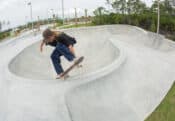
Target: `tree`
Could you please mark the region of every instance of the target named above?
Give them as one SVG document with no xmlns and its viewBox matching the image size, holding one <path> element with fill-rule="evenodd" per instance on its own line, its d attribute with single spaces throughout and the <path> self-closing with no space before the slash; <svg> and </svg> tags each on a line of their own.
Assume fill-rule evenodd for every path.
<svg viewBox="0 0 175 121">
<path fill-rule="evenodd" d="M 112 5 L 112 7 L 116 10 L 117 14 L 118 12 L 124 14 L 126 13 L 127 9 L 126 5 L 127 6 L 126 2 L 127 4 L 126 0 L 115 0 L 111 3 Z"/>
<path fill-rule="evenodd" d="M 133 0 L 128 0 L 127 5 L 127 13 L 130 14 L 132 13 L 133 9 Z"/>
<path fill-rule="evenodd" d="M 139 14 L 144 12 L 147 8 L 145 3 L 140 0 L 128 0 L 127 5 L 127 13 L 130 14 Z"/>
<path fill-rule="evenodd" d="M 139 14 L 144 12 L 147 8 L 146 4 L 142 1 L 141 0 L 137 0 L 138 4 L 137 5 L 137 12 L 135 12 Z"/>
<path fill-rule="evenodd" d="M 127 7 L 126 2 L 127 4 L 126 0 L 120 0 L 120 5 L 121 3 L 120 7 L 120 11 L 121 9 L 122 14 L 125 14 L 127 8 L 126 5 Z"/>
<path fill-rule="evenodd" d="M 169 0 L 165 0 L 161 2 L 160 3 L 160 14 L 169 15 L 173 15 L 175 12 L 175 11 L 172 5 Z M 155 0 L 151 7 L 151 11 L 154 12 L 156 12 L 157 14 L 158 2 L 156 1 Z"/>
<path fill-rule="evenodd" d="M 101 16 L 107 12 L 105 8 L 103 7 L 99 7 L 94 11 L 94 15 L 97 16 Z"/>
<path fill-rule="evenodd" d="M 164 3 L 164 9 L 166 14 L 168 14 L 172 15 L 173 13 L 173 9 L 172 5 L 171 5 L 169 0 L 165 0 Z"/>
<path fill-rule="evenodd" d="M 94 18 L 97 24 L 103 24 L 104 22 L 104 14 L 107 13 L 105 8 L 103 7 L 98 7 L 94 12 L 95 18 Z"/>
</svg>

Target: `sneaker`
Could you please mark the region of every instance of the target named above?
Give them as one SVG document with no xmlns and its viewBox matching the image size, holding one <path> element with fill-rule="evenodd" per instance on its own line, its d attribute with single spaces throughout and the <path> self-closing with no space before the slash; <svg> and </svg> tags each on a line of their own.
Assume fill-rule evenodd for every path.
<svg viewBox="0 0 175 121">
<path fill-rule="evenodd" d="M 64 79 L 64 80 L 70 77 L 69 75 L 62 76 L 62 74 L 59 75 L 55 78 L 58 79 Z"/>
<path fill-rule="evenodd" d="M 56 79 L 60 79 L 63 78 L 62 73 L 60 74 L 58 74 L 56 78 Z"/>
<path fill-rule="evenodd" d="M 79 57 L 75 57 L 77 58 L 74 58 L 73 62 L 76 63 L 78 61 Z"/>
</svg>

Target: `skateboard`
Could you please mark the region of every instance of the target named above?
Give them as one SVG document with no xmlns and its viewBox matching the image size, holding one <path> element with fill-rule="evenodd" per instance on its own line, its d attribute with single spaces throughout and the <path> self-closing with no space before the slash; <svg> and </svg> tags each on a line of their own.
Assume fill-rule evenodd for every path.
<svg viewBox="0 0 175 121">
<path fill-rule="evenodd" d="M 78 66 L 84 59 L 84 56 L 82 56 L 77 60 L 75 61 L 73 65 L 72 65 L 62 73 L 61 78 L 65 79 L 69 77 L 68 74 L 70 71 L 74 69 L 74 67 Z"/>
</svg>

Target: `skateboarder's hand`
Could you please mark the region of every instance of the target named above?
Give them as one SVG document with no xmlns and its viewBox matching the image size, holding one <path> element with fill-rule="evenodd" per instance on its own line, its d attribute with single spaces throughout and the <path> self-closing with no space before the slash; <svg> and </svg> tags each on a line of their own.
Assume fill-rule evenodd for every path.
<svg viewBox="0 0 175 121">
<path fill-rule="evenodd" d="M 75 51 L 73 46 L 71 45 L 68 47 L 71 53 L 75 56 Z"/>
</svg>

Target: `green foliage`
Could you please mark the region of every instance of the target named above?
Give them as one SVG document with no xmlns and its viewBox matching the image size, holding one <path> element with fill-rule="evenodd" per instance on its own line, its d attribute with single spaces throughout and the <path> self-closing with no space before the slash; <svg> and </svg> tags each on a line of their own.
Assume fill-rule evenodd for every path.
<svg viewBox="0 0 175 121">
<path fill-rule="evenodd" d="M 59 19 L 56 19 L 55 22 L 60 25 L 64 24 L 63 23 L 63 20 Z"/>
<path fill-rule="evenodd" d="M 116 13 L 125 14 L 125 13 L 132 14 L 136 14 L 143 13 L 143 10 L 144 12 L 147 8 L 145 3 L 140 0 L 113 0 L 113 2 L 108 2 L 111 0 L 107 0 L 107 3 L 110 4 L 111 4 L 111 5 L 114 9 L 116 12 Z"/>
<path fill-rule="evenodd" d="M 97 25 L 112 24 L 127 24 L 131 25 L 138 26 L 147 30 L 154 32 L 156 32 L 157 28 L 157 15 L 154 13 L 146 12 L 148 13 L 136 14 L 117 14 L 113 13 L 106 15 L 108 14 L 103 14 L 99 16 L 95 16 L 92 22 Z M 168 15 L 162 15 L 160 18 L 160 31 L 161 33 L 166 35 L 167 33 L 170 34 L 174 34 L 175 28 L 175 17 Z M 174 39 L 175 37 L 171 36 L 171 40 L 172 38 Z"/>
<path fill-rule="evenodd" d="M 85 24 L 79 24 L 75 25 L 77 24 L 65 26 L 60 27 L 61 29 L 74 28 L 82 27 L 91 26 L 96 26 L 92 23 L 89 23 Z"/>
<path fill-rule="evenodd" d="M 127 4 L 126 0 L 116 0 L 112 2 L 112 6 L 116 11 L 117 12 L 122 12 L 120 13 L 125 14 L 126 10 L 127 10 L 126 6 Z"/>
<path fill-rule="evenodd" d="M 145 2 L 142 1 L 144 0 L 106 0 L 108 4 L 112 4 L 111 5 L 116 12 L 116 13 L 129 14 L 140 14 L 146 12 L 144 11 L 149 11 L 153 13 L 157 13 L 158 2 L 159 1 L 155 0 L 150 8 L 146 6 Z M 173 8 L 172 4 L 171 6 L 170 0 L 162 0 L 164 1 L 160 1 L 160 13 L 164 15 L 166 14 L 167 15 L 175 15 L 175 8 Z"/>
<path fill-rule="evenodd" d="M 0 32 L 0 40 L 1 40 L 11 35 L 10 34 L 11 29 L 8 30 L 3 32 Z"/>
<path fill-rule="evenodd" d="M 156 32 L 156 25 L 153 19 L 151 23 L 150 31 L 155 32 Z"/>
<path fill-rule="evenodd" d="M 175 30 L 175 17 L 171 16 L 168 16 L 164 15 L 166 16 L 161 16 L 160 21 L 160 29 L 161 29 L 168 32 L 174 32 Z"/>
<path fill-rule="evenodd" d="M 38 25 L 38 24 L 43 25 L 48 24 L 55 23 L 59 26 L 63 24 L 63 20 L 56 18 L 57 19 L 50 18 L 48 19 L 38 21 L 34 21 L 33 24 L 33 25 L 35 29 Z M 27 25 L 28 28 L 32 28 L 32 24 L 30 21 Z"/>
<path fill-rule="evenodd" d="M 140 0 L 128 0 L 127 5 L 128 14 L 139 14 L 144 12 L 147 8 L 145 3 Z"/>
<path fill-rule="evenodd" d="M 171 5 L 169 0 L 163 0 L 165 1 L 161 1 L 160 4 L 160 14 L 163 15 L 175 15 L 175 10 L 172 5 Z M 154 2 L 150 9 L 151 11 L 157 13 L 158 4 L 157 1 L 154 1 Z"/>
</svg>

